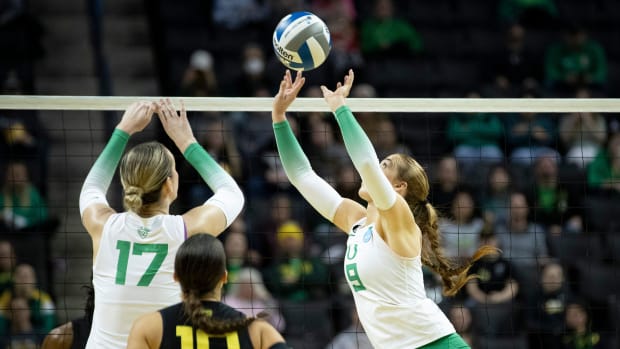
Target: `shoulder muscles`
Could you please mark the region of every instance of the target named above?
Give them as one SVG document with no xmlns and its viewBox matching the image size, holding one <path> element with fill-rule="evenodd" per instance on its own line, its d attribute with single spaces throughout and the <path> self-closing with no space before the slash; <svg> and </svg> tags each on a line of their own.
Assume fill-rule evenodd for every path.
<svg viewBox="0 0 620 349">
<path fill-rule="evenodd" d="M 133 324 L 129 335 L 127 349 L 152 349 L 159 348 L 161 343 L 163 331 L 163 321 L 159 312 L 153 312 L 142 316 L 136 320 Z"/>
<path fill-rule="evenodd" d="M 334 216 L 333 223 L 339 228 L 348 234 L 355 223 L 366 216 L 366 210 L 363 206 L 356 202 L 350 199 L 344 199 L 338 207 Z"/>
<path fill-rule="evenodd" d="M 261 319 L 257 319 L 251 323 L 248 329 L 251 339 L 254 348 L 267 349 L 284 349 L 289 347 L 281 347 L 277 346 L 277 345 L 286 343 L 281 334 L 271 325 L 267 322 Z"/>
</svg>

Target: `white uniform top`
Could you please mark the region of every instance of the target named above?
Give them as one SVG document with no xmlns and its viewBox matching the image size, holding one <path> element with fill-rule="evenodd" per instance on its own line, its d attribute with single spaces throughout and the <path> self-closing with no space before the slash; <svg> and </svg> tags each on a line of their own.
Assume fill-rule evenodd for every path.
<svg viewBox="0 0 620 349">
<path fill-rule="evenodd" d="M 95 306 L 92 327 L 86 348 L 97 349 L 125 348 L 133 320 L 142 315 L 182 301 L 180 285 L 173 280 L 175 254 L 186 237 L 185 227 L 182 217 L 177 215 L 159 215 L 149 218 L 142 218 L 131 211 L 112 215 L 104 226 L 98 253 L 93 264 L 93 283 L 95 291 Z"/>
<path fill-rule="evenodd" d="M 344 271 L 353 294 L 360 321 L 374 347 L 395 349 L 400 348 L 417 348 L 456 332 L 446 316 L 432 300 L 427 298 L 424 288 L 421 257 L 407 258 L 399 256 L 387 245 L 376 231 L 373 225 L 363 226 L 365 218 L 355 225 L 349 235 L 344 263 Z"/>
</svg>

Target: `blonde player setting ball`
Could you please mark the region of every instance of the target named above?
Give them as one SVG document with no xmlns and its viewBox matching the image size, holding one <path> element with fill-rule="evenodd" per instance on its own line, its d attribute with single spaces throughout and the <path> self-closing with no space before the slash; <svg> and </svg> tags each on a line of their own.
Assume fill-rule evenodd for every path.
<svg viewBox="0 0 620 349">
<path fill-rule="evenodd" d="M 290 74 L 287 70 L 273 103 L 272 121 L 281 160 L 289 180 L 318 212 L 349 235 L 344 264 L 345 274 L 353 294 L 360 320 L 372 344 L 377 348 L 469 348 L 437 305 L 426 297 L 423 281 L 422 263 L 442 276 L 445 295 L 453 295 L 472 277 L 466 274 L 473 261 L 496 250 L 486 246 L 479 249 L 466 265 L 453 266 L 440 252 L 436 210 L 427 201 L 429 183 L 423 168 L 411 157 L 401 154 L 393 154 L 379 162 L 373 146 L 345 103 L 353 82 L 353 70 L 333 92 L 322 86 L 324 98 L 337 119 L 348 152 L 362 179 L 359 196 L 368 202 L 366 209 L 352 200 L 343 198 L 328 184 L 315 173 L 292 132 L 284 114 L 296 97 L 305 81 L 300 72 L 293 82 Z"/>
<path fill-rule="evenodd" d="M 232 222 L 241 211 L 244 201 L 242 192 L 231 176 L 215 162 L 195 140 L 183 106 L 179 114 L 169 99 L 158 103 L 144 102 L 134 103 L 128 107 L 106 146 L 86 177 L 80 196 L 80 211 L 83 223 L 93 241 L 93 283 L 95 291 L 95 307 L 91 332 L 86 347 L 94 349 L 125 348 L 132 322 L 139 316 L 181 301 L 181 287 L 173 280 L 174 266 L 174 257 L 179 247 L 186 238 L 200 232 L 218 235 Z M 172 153 L 159 142 L 142 143 L 134 147 L 121 159 L 130 135 L 143 130 L 150 122 L 156 111 L 167 134 L 215 194 L 201 206 L 192 209 L 181 216 L 169 214 L 170 205 L 176 199 L 179 179 Z M 106 193 L 120 160 L 120 182 L 123 187 L 125 212 L 117 213 L 107 204 Z"/>
</svg>

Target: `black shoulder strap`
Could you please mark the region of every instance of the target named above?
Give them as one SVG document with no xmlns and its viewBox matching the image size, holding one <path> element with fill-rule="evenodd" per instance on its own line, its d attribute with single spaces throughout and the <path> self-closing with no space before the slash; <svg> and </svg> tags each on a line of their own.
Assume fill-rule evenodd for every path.
<svg viewBox="0 0 620 349">
<path fill-rule="evenodd" d="M 285 342 L 279 342 L 281 343 L 277 343 L 271 346 L 269 349 L 292 349 L 292 348 L 288 346 Z"/>
</svg>

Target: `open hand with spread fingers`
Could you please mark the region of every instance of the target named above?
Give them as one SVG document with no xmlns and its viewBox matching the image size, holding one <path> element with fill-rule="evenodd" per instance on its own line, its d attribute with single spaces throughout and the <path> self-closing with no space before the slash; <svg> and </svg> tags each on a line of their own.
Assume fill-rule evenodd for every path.
<svg viewBox="0 0 620 349">
<path fill-rule="evenodd" d="M 296 98 L 299 92 L 305 83 L 305 79 L 302 75 L 301 71 L 298 71 L 293 82 L 290 71 L 291 70 L 286 70 L 285 74 L 280 84 L 278 93 L 274 97 L 272 113 L 272 120 L 274 123 L 286 120 L 285 112 Z"/>
<path fill-rule="evenodd" d="M 157 112 L 161 123 L 166 133 L 182 153 L 183 153 L 188 146 L 196 141 L 187 117 L 187 113 L 183 101 L 180 102 L 181 106 L 179 113 L 170 99 L 163 100 L 163 99 L 158 102 L 158 108 Z"/>
<path fill-rule="evenodd" d="M 331 111 L 334 112 L 341 106 L 346 104 L 346 99 L 350 92 L 354 79 L 354 74 L 351 68 L 348 73 L 344 78 L 344 83 L 338 82 L 335 90 L 333 92 L 323 85 L 321 87 L 322 92 L 325 99 Z"/>
</svg>

